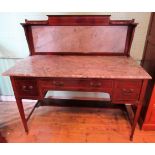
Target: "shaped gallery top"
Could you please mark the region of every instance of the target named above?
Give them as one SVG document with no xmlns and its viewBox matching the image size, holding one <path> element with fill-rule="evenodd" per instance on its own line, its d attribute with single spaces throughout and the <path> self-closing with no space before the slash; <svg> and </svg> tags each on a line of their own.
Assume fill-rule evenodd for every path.
<svg viewBox="0 0 155 155">
<path fill-rule="evenodd" d="M 30 51 L 30 55 L 41 54 L 81 54 L 85 55 L 88 54 L 97 55 L 95 54 L 102 55 L 123 55 L 130 56 L 130 51 L 131 43 L 133 38 L 134 30 L 137 24 L 132 20 L 110 20 L 110 15 L 48 15 L 48 20 L 37 21 L 33 21 L 25 20 L 25 23 L 21 23 L 24 28 L 29 47 Z"/>
</svg>

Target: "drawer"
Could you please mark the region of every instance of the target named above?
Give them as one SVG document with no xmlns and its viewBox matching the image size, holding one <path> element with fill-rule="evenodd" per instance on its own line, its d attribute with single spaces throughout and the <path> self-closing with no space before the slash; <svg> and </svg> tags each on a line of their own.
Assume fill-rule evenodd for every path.
<svg viewBox="0 0 155 155">
<path fill-rule="evenodd" d="M 94 79 L 89 79 L 86 83 L 86 87 L 87 87 L 89 91 L 100 91 L 110 93 L 112 91 L 113 85 L 113 81 L 112 80 L 108 80 Z"/>
<path fill-rule="evenodd" d="M 16 91 L 18 95 L 23 97 L 27 96 L 25 97 L 31 96 L 29 97 L 33 96 L 32 97 L 38 96 L 37 81 L 33 79 L 28 79 L 18 78 L 20 79 L 15 79 L 15 81 Z"/>
<path fill-rule="evenodd" d="M 45 89 L 60 90 L 75 90 L 92 91 L 112 91 L 112 80 L 107 80 L 91 79 L 67 79 L 55 78 L 50 80 L 48 79 L 43 79 L 39 80 L 39 87 L 40 85 L 41 89 Z"/>
<path fill-rule="evenodd" d="M 132 100 L 134 101 L 139 99 L 140 92 L 142 83 L 142 80 L 118 80 L 114 82 L 114 88 L 113 101 L 132 101 Z"/>
</svg>

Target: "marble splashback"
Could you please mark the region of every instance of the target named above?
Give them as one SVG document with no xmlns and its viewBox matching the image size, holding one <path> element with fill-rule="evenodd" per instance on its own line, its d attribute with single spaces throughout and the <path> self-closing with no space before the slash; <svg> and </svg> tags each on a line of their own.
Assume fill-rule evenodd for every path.
<svg viewBox="0 0 155 155">
<path fill-rule="evenodd" d="M 127 31 L 128 27 L 126 26 L 32 26 L 32 33 L 35 51 L 38 52 L 81 52 L 85 53 L 92 52 L 107 52 L 118 53 L 122 53 L 124 52 L 127 33 Z"/>
</svg>

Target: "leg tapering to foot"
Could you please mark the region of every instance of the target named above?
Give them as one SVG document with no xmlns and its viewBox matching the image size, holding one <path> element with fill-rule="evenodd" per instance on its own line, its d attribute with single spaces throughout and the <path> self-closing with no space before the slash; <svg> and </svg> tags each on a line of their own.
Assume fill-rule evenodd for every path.
<svg viewBox="0 0 155 155">
<path fill-rule="evenodd" d="M 17 104 L 20 115 L 20 116 L 22 120 L 23 125 L 26 133 L 28 133 L 28 131 L 27 120 L 26 120 L 23 106 L 22 99 L 16 99 Z"/>
<path fill-rule="evenodd" d="M 137 106 L 137 107 L 134 119 L 132 126 L 130 137 L 131 142 L 133 139 L 134 132 L 139 118 L 142 106 L 142 105 L 140 102 Z"/>
</svg>

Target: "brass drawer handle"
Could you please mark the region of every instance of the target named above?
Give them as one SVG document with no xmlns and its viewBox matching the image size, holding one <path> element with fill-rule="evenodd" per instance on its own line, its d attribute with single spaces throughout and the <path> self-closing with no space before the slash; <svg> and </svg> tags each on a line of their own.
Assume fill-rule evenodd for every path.
<svg viewBox="0 0 155 155">
<path fill-rule="evenodd" d="M 28 89 L 31 90 L 33 89 L 33 86 L 28 86 Z"/>
<path fill-rule="evenodd" d="M 64 86 L 64 83 L 63 82 L 53 81 L 53 84 L 56 86 Z"/>
<path fill-rule="evenodd" d="M 126 88 L 122 89 L 122 91 L 124 95 L 128 95 L 134 92 L 134 89 L 124 89 Z"/>
<path fill-rule="evenodd" d="M 90 86 L 95 87 L 100 87 L 101 85 L 101 83 L 99 81 L 98 83 L 90 82 Z"/>
<path fill-rule="evenodd" d="M 29 85 L 31 86 L 27 86 L 23 85 L 22 88 L 22 90 L 27 91 L 29 91 L 33 89 L 33 86 Z"/>
</svg>

